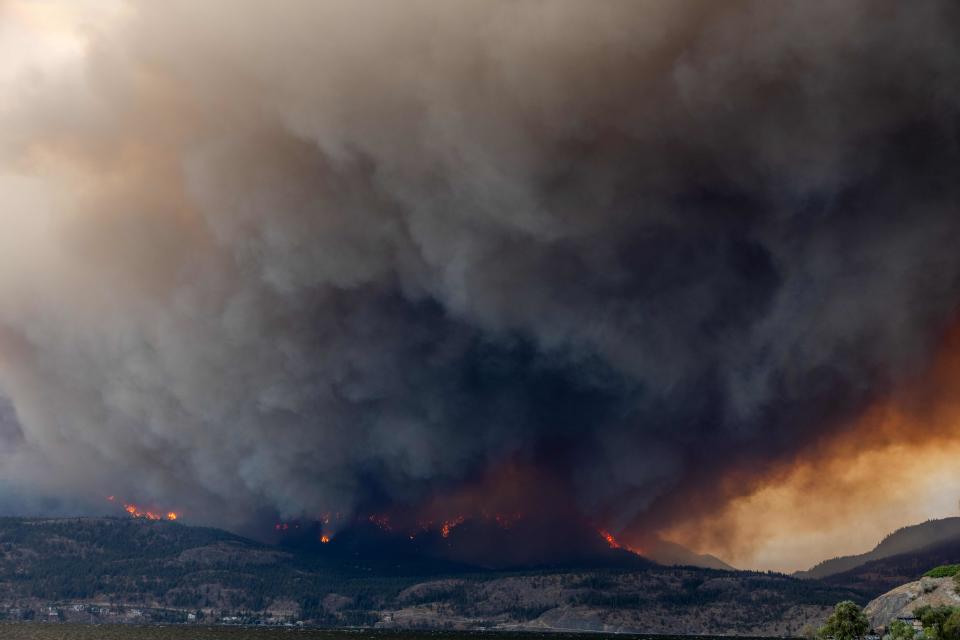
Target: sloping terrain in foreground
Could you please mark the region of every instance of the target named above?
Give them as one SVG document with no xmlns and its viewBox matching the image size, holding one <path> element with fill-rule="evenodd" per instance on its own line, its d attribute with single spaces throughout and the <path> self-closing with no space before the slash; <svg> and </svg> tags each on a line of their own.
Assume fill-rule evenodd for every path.
<svg viewBox="0 0 960 640">
<path fill-rule="evenodd" d="M 338 553 L 333 543 L 308 551 L 261 544 L 217 529 L 194 527 L 172 522 L 106 518 L 39 519 L 5 518 L 0 519 L 0 617 L 83 622 L 217 622 L 302 623 L 331 626 L 601 630 L 658 633 L 698 633 L 756 635 L 796 634 L 805 624 L 821 622 L 835 602 L 854 596 L 847 590 L 777 574 L 658 566 L 628 554 L 620 566 L 570 566 L 528 571 L 487 571 L 407 557 L 369 561 L 358 553 Z"/>
<path fill-rule="evenodd" d="M 911 616 L 914 610 L 925 605 L 936 607 L 944 605 L 955 607 L 960 606 L 960 595 L 957 584 L 952 577 L 940 578 L 923 577 L 919 580 L 907 583 L 895 588 L 871 601 L 864 610 L 873 628 L 885 627 L 892 621 L 899 617 Z"/>
</svg>

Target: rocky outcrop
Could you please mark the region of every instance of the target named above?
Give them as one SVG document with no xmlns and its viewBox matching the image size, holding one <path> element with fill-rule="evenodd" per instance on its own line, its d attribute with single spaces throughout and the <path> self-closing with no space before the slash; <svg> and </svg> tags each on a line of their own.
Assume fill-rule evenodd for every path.
<svg viewBox="0 0 960 640">
<path fill-rule="evenodd" d="M 874 628 L 886 627 L 893 620 L 899 617 L 912 615 L 913 610 L 924 605 L 937 606 L 941 605 L 960 606 L 960 594 L 953 578 L 925 578 L 902 585 L 876 598 L 867 605 L 864 611 Z"/>
</svg>

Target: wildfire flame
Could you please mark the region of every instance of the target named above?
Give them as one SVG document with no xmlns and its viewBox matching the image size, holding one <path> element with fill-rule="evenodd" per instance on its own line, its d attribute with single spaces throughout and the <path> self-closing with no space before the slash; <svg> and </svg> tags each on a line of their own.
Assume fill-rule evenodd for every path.
<svg viewBox="0 0 960 640">
<path fill-rule="evenodd" d="M 455 518 L 451 520 L 445 520 L 442 524 L 440 528 L 441 536 L 444 538 L 448 538 L 452 530 L 456 527 L 461 524 L 465 521 L 465 516 L 460 515 Z"/>
<path fill-rule="evenodd" d="M 148 509 L 144 509 L 137 505 L 132 503 L 123 503 L 124 511 L 133 518 L 157 521 L 162 520 L 174 521 L 179 519 L 180 514 L 174 511 L 169 511 L 164 514 L 162 511 L 155 511 Z M 116 498 L 114 495 L 106 496 L 106 500 L 110 502 L 116 502 Z"/>
<path fill-rule="evenodd" d="M 434 530 L 438 530 L 443 538 L 448 538 L 454 529 L 468 520 L 474 520 L 481 519 L 488 522 L 492 521 L 497 526 L 504 530 L 509 530 L 525 516 L 520 512 L 512 513 L 498 513 L 492 514 L 484 512 L 477 516 L 457 515 L 451 518 L 443 520 L 437 528 L 434 520 L 418 520 L 416 529 L 408 532 L 408 538 L 413 540 L 421 533 L 425 533 Z M 369 516 L 369 520 L 385 531 L 393 531 L 389 516 L 375 515 Z"/>
<path fill-rule="evenodd" d="M 175 521 L 180 516 L 175 512 L 171 511 L 164 514 L 141 508 L 134 504 L 130 503 L 124 503 L 124 509 L 132 518 L 151 520 L 155 521 L 162 520 Z"/>
<path fill-rule="evenodd" d="M 439 533 L 441 538 L 449 540 L 455 528 L 469 521 L 474 522 L 481 521 L 506 531 L 510 530 L 525 519 L 526 515 L 520 511 L 488 511 L 484 510 L 474 515 L 459 514 L 450 516 L 450 511 L 445 519 L 422 519 L 414 522 L 404 521 L 402 517 L 393 520 L 389 513 L 369 513 L 358 517 L 359 521 L 365 520 L 387 533 L 397 532 L 402 534 L 412 541 L 422 534 L 433 532 Z M 312 525 L 296 521 L 274 523 L 274 530 L 282 534 L 302 529 L 306 526 L 316 526 L 319 530 L 318 541 L 325 545 L 331 543 L 334 537 L 329 526 L 332 522 L 344 520 L 344 515 L 338 512 L 323 512 L 317 516 Z M 611 549 L 626 551 L 638 555 L 643 555 L 643 551 L 621 541 L 610 531 L 594 524 L 595 531 Z M 157 515 L 149 511 L 141 511 L 133 505 L 127 505 L 128 511 L 135 517 L 143 517 L 149 519 L 160 519 Z M 178 514 L 171 512 L 167 514 L 167 520 L 175 520 Z"/>
<path fill-rule="evenodd" d="M 602 529 L 598 529 L 598 533 L 607 543 L 611 549 L 622 549 L 638 555 L 642 555 L 641 550 L 622 543 L 617 540 L 613 534 L 606 530 L 601 528 Z"/>
<path fill-rule="evenodd" d="M 610 548 L 615 549 L 619 549 L 623 547 L 610 532 L 601 528 L 598 532 L 602 538 L 606 540 Z"/>
</svg>

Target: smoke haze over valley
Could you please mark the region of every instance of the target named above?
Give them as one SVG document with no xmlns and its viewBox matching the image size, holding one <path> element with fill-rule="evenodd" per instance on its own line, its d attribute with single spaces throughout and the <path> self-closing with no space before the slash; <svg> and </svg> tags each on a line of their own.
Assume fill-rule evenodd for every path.
<svg viewBox="0 0 960 640">
<path fill-rule="evenodd" d="M 400 535 L 473 521 L 530 532 L 532 558 L 579 549 L 578 531 L 604 532 L 640 554 L 667 539 L 746 568 L 804 569 L 827 557 L 866 551 L 897 526 L 957 513 L 960 398 L 960 8 L 954 2 L 572 1 L 302 1 L 0 2 L 0 512 L 31 515 L 120 514 L 124 503 L 266 539 L 285 523 L 316 522 L 333 538 L 358 522 L 388 523 Z"/>
</svg>

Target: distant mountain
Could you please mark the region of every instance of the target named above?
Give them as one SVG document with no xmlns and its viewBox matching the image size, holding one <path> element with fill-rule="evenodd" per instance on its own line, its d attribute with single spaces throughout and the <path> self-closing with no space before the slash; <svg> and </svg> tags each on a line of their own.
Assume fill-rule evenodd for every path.
<svg viewBox="0 0 960 640">
<path fill-rule="evenodd" d="M 862 598 L 869 599 L 875 597 L 905 583 L 917 580 L 927 571 L 940 565 L 960 563 L 960 538 L 954 538 L 943 542 L 935 543 L 920 549 L 871 561 L 844 572 L 828 576 L 821 581 L 836 587 L 856 591 Z"/>
<path fill-rule="evenodd" d="M 641 555 L 621 547 L 616 542 L 612 545 L 593 528 L 580 523 L 564 523 L 566 536 L 545 536 L 542 524 L 519 521 L 507 529 L 485 519 L 466 519 L 445 534 L 439 529 L 418 531 L 415 535 L 383 528 L 373 523 L 362 521 L 337 533 L 335 543 L 328 546 L 321 543 L 322 526 L 318 523 L 302 523 L 282 536 L 280 544 L 285 548 L 312 549 L 364 558 L 369 562 L 376 558 L 433 561 L 463 568 L 470 567 L 492 570 L 598 568 L 639 569 L 653 563 L 669 566 L 687 566 L 725 570 L 735 569 L 713 555 L 697 553 L 679 544 L 661 539 L 645 544 Z"/>
<path fill-rule="evenodd" d="M 621 549 L 611 549 L 606 561 L 592 556 L 588 564 L 510 570 L 489 570 L 413 553 L 406 546 L 372 551 L 367 529 L 339 535 L 326 544 L 276 546 L 259 543 L 224 531 L 172 522 L 108 518 L 0 518 L 0 619 L 43 619 L 48 621 L 205 623 L 220 622 L 277 623 L 299 621 L 313 625 L 412 628 L 580 630 L 769 636 L 796 635 L 805 624 L 821 622 L 836 601 L 858 597 L 850 590 L 777 574 L 655 565 Z M 447 539 L 438 533 L 439 540 L 425 539 L 420 543 L 429 551 Z"/>
<path fill-rule="evenodd" d="M 839 557 L 822 562 L 806 571 L 796 572 L 793 576 L 804 579 L 821 579 L 825 577 L 850 571 L 872 561 L 917 551 L 939 543 L 955 541 L 960 545 L 960 516 L 936 520 L 930 520 L 923 523 L 902 528 L 888 535 L 871 551 L 863 554 Z"/>
<path fill-rule="evenodd" d="M 717 557 L 710 554 L 699 554 L 679 544 L 666 540 L 660 539 L 644 550 L 644 556 L 659 564 L 669 566 L 689 566 L 722 570 L 736 570 L 732 566 Z"/>
<path fill-rule="evenodd" d="M 411 571 L 424 575 L 425 567 L 431 567 L 431 572 L 455 573 L 467 571 L 589 569 L 611 568 L 626 569 L 641 569 L 655 564 L 650 560 L 616 545 L 611 546 L 595 529 L 576 523 L 563 523 L 565 536 L 544 535 L 546 530 L 540 523 L 521 521 L 506 529 L 488 519 L 465 519 L 454 526 L 419 530 L 412 534 L 402 529 L 396 530 L 363 520 L 341 530 L 327 542 L 323 542 L 323 526 L 319 523 L 302 523 L 284 532 L 279 541 L 280 548 L 303 553 L 314 553 L 322 557 L 351 564 L 361 563 L 376 570 Z"/>
</svg>

